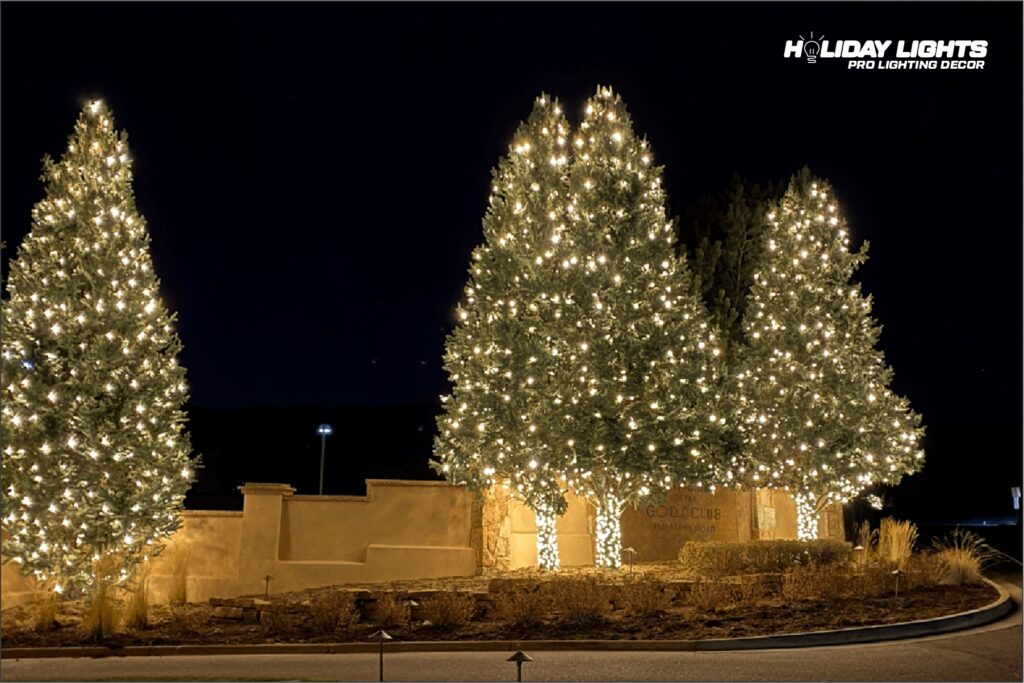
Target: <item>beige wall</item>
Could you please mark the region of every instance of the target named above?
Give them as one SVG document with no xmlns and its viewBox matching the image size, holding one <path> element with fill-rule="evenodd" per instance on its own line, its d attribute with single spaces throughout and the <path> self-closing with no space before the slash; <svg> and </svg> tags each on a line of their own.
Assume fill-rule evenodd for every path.
<svg viewBox="0 0 1024 683">
<path fill-rule="evenodd" d="M 636 561 L 659 561 L 675 559 L 683 543 L 692 540 L 742 541 L 796 538 L 796 508 L 792 497 L 783 491 L 761 490 L 720 490 L 713 494 L 689 489 L 674 489 L 661 505 L 625 509 L 621 517 L 623 546 L 637 550 Z M 594 517 L 593 508 L 584 499 L 568 492 L 569 509 L 558 523 L 560 560 L 564 566 L 593 565 L 593 539 Z M 512 569 L 537 565 L 536 530 L 533 513 L 521 502 L 512 499 L 508 506 L 509 543 L 504 566 Z M 842 508 L 836 503 L 825 510 L 819 520 L 819 537 L 843 539 Z"/>
<path fill-rule="evenodd" d="M 477 498 L 462 486 L 423 481 L 367 480 L 367 496 L 297 496 L 287 484 L 245 484 L 243 512 L 184 511 L 180 529 L 169 539 L 163 552 L 154 558 L 151 572 L 152 602 L 165 602 L 178 578 L 183 576 L 189 601 L 264 593 L 268 574 L 272 593 L 336 584 L 473 575 L 478 572 L 536 566 L 536 530 L 533 512 L 498 485 Z M 627 509 L 622 516 L 623 545 L 638 550 L 637 561 L 673 560 L 686 540 L 743 541 L 753 539 L 796 538 L 796 512 L 792 497 L 780 491 L 720 491 L 715 494 L 677 489 L 660 505 Z M 563 566 L 592 565 L 594 510 L 585 500 L 568 491 L 568 511 L 558 520 L 559 550 Z M 16 565 L 5 563 L 0 571 L 4 609 L 34 599 L 33 585 L 18 573 Z M 819 536 L 843 538 L 841 506 L 833 505 L 821 515 Z"/>
<path fill-rule="evenodd" d="M 240 487 L 244 495 L 243 512 L 185 511 L 181 526 L 153 562 L 151 573 L 151 601 L 166 602 L 177 577 L 184 575 L 188 600 L 195 601 L 265 592 L 265 576 L 271 576 L 270 591 L 276 593 L 334 584 L 475 575 L 478 557 L 470 542 L 473 523 L 473 496 L 462 486 L 453 486 L 443 482 L 368 480 L 366 497 L 294 496 L 294 489 L 286 484 L 250 484 Z M 33 599 L 33 585 L 18 573 L 16 565 L 4 564 L 1 571 L 4 609 Z"/>
</svg>

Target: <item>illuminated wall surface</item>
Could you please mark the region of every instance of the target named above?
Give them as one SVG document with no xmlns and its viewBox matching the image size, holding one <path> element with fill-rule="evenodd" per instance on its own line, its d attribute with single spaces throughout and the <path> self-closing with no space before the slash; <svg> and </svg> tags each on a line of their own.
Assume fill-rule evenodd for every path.
<svg viewBox="0 0 1024 683">
<path fill-rule="evenodd" d="M 242 512 L 183 511 L 182 525 L 153 564 L 151 601 L 165 603 L 175 575 L 184 574 L 189 601 L 263 593 L 268 575 L 272 594 L 334 584 L 475 575 L 479 572 L 535 566 L 537 554 L 534 514 L 498 485 L 479 499 L 462 487 L 427 481 L 367 480 L 367 496 L 297 496 L 289 485 L 253 483 L 240 487 L 245 497 Z M 723 491 L 713 494 L 676 489 L 662 505 L 627 509 L 622 518 L 623 545 L 637 550 L 636 561 L 674 559 L 686 540 L 746 540 L 796 537 L 795 503 L 786 493 L 767 491 Z M 593 564 L 594 510 L 582 499 L 569 493 L 569 509 L 556 523 L 563 567 Z M 5 609 L 32 600 L 31 585 L 7 562 L 2 567 L 2 601 Z M 819 519 L 820 536 L 843 538 L 841 509 L 833 505 Z"/>
</svg>

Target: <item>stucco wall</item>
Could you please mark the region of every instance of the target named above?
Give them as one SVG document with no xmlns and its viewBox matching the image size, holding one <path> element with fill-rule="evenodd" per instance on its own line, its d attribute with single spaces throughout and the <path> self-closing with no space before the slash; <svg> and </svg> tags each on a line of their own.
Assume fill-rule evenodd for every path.
<svg viewBox="0 0 1024 683">
<path fill-rule="evenodd" d="M 422 481 L 367 480 L 367 496 L 297 496 L 287 484 L 245 484 L 243 512 L 185 511 L 180 529 L 168 541 L 163 552 L 151 561 L 151 602 L 164 602 L 184 584 L 187 600 L 200 602 L 209 598 L 264 593 L 269 575 L 269 591 L 277 593 L 325 585 L 473 575 L 478 572 L 536 565 L 536 530 L 533 512 L 498 485 L 478 498 L 461 486 Z M 623 545 L 638 550 L 637 561 L 672 560 L 685 540 L 735 540 L 796 538 L 796 512 L 792 497 L 780 491 L 720 491 L 713 495 L 691 490 L 675 490 L 662 505 L 627 509 L 622 516 Z M 557 521 L 560 557 L 564 567 L 593 564 L 594 509 L 583 499 L 568 491 L 568 511 Z M 0 572 L 3 608 L 23 603 L 34 597 L 32 582 L 20 576 L 15 565 L 5 563 Z M 843 538 L 841 506 L 827 508 L 819 520 L 819 536 Z"/>
<path fill-rule="evenodd" d="M 333 584 L 474 575 L 477 570 L 477 556 L 470 539 L 474 511 L 473 496 L 463 487 L 440 482 L 368 480 L 366 497 L 294 496 L 294 489 L 285 484 L 250 484 L 240 487 L 244 495 L 243 512 L 183 511 L 181 527 L 167 542 L 163 551 L 152 560 L 150 601 L 163 602 L 184 583 L 188 601 L 264 592 L 270 575 L 269 592 L 276 593 Z M 4 609 L 33 599 L 33 583 L 20 575 L 15 564 L 4 564 L 0 573 Z"/>
</svg>

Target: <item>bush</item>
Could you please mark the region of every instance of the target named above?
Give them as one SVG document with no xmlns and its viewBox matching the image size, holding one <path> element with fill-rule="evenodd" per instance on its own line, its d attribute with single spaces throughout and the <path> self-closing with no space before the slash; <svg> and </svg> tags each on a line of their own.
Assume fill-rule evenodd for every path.
<svg viewBox="0 0 1024 683">
<path fill-rule="evenodd" d="M 622 584 L 620 591 L 622 605 L 627 613 L 642 616 L 655 616 L 662 613 L 667 609 L 673 598 L 673 592 L 667 583 L 644 577 Z"/>
<path fill-rule="evenodd" d="M 881 558 L 903 569 L 908 559 L 912 556 L 918 533 L 915 525 L 908 521 L 901 521 L 886 517 L 881 521 L 878 533 L 878 553 Z"/>
<path fill-rule="evenodd" d="M 535 588 L 532 590 L 519 588 L 494 594 L 495 610 L 498 617 L 512 626 L 518 628 L 530 627 L 542 623 L 549 607 L 550 601 L 541 591 Z"/>
<path fill-rule="evenodd" d="M 905 579 L 907 588 L 926 587 L 938 585 L 943 579 L 946 573 L 945 563 L 937 553 L 916 553 L 907 561 Z"/>
<path fill-rule="evenodd" d="M 47 590 L 42 596 L 34 605 L 33 618 L 33 629 L 37 632 L 45 632 L 53 630 L 56 624 L 56 618 L 60 596 L 52 590 Z"/>
<path fill-rule="evenodd" d="M 437 593 L 437 594 L 425 601 L 422 608 L 425 619 L 435 626 L 447 628 L 455 628 L 463 625 L 471 621 L 475 613 L 476 601 L 473 595 L 450 592 Z"/>
<path fill-rule="evenodd" d="M 333 591 L 317 596 L 310 606 L 310 614 L 314 631 L 322 635 L 326 635 L 334 633 L 341 629 L 346 629 L 355 625 L 359 620 L 359 611 L 354 597 L 350 591 Z"/>
<path fill-rule="evenodd" d="M 810 564 L 794 567 L 784 572 L 782 579 L 782 596 L 788 600 L 832 600 L 853 595 L 854 586 L 850 578 L 856 573 L 849 568 L 835 565 L 814 565 Z"/>
<path fill-rule="evenodd" d="M 377 598 L 375 610 L 375 620 L 378 625 L 384 628 L 404 626 L 408 624 L 410 619 L 410 609 L 408 605 L 391 593 L 386 593 Z"/>
<path fill-rule="evenodd" d="M 138 566 L 135 575 L 135 583 L 128 590 L 128 601 L 124 615 L 124 624 L 127 629 L 138 629 L 145 628 L 148 624 L 149 601 L 148 603 L 150 565 L 149 561 Z"/>
<path fill-rule="evenodd" d="M 719 581 L 711 581 L 704 579 L 699 579 L 692 583 L 687 599 L 688 603 L 697 610 L 702 612 L 715 611 L 733 602 L 733 589 L 729 584 Z"/>
<path fill-rule="evenodd" d="M 259 612 L 259 622 L 262 633 L 265 637 L 286 636 L 299 631 L 299 620 L 296 615 L 292 614 L 286 609 L 281 609 L 283 605 L 278 604 L 276 605 L 271 605 L 269 609 L 264 609 Z"/>
<path fill-rule="evenodd" d="M 932 542 L 944 570 L 941 582 L 948 585 L 961 585 L 981 582 L 983 569 L 995 558 L 996 553 L 982 538 L 971 532 L 957 528 L 944 538 Z"/>
<path fill-rule="evenodd" d="M 825 539 L 811 541 L 779 540 L 736 543 L 715 541 L 705 542 L 690 541 L 684 544 L 679 553 L 679 562 L 685 570 L 696 575 L 717 577 L 742 574 L 780 572 L 795 566 L 807 564 L 829 564 L 850 561 L 852 545 L 841 541 Z"/>
<path fill-rule="evenodd" d="M 584 578 L 559 578 L 546 585 L 551 594 L 553 606 L 560 612 L 564 621 L 576 625 L 592 624 L 601 621 L 610 610 L 611 592 L 609 585 L 599 583 L 593 576 Z"/>
</svg>

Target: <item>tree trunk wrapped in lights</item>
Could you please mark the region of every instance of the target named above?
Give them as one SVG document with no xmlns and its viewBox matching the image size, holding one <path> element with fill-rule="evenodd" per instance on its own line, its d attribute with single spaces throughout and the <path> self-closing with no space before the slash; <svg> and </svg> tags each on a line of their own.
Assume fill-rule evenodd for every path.
<svg viewBox="0 0 1024 683">
<path fill-rule="evenodd" d="M 543 95 L 537 99 L 530 117 L 518 128 L 508 153 L 494 170 L 492 191 L 483 223 L 484 243 L 473 251 L 469 281 L 458 309 L 458 323 L 446 341 L 445 366 L 453 386 L 451 393 L 442 397 L 443 413 L 438 417 L 439 434 L 435 442 L 433 467 L 451 481 L 466 484 L 476 491 L 504 480 L 511 482 L 513 493 L 535 511 L 538 529 L 538 560 L 545 569 L 559 568 L 555 519 L 567 507 L 550 451 L 557 442 L 550 434 L 552 385 L 552 347 L 547 325 L 558 316 L 558 305 L 551 297 L 563 247 L 558 244 L 567 205 L 568 125 L 557 102 Z"/>
<path fill-rule="evenodd" d="M 830 186 L 804 170 L 794 178 L 782 199 L 769 211 L 763 256 L 753 283 L 743 322 L 746 344 L 733 388 L 737 401 L 737 426 L 754 461 L 748 482 L 756 486 L 783 488 L 795 494 L 800 538 L 816 538 L 818 513 L 830 502 L 844 502 L 875 483 L 897 483 L 902 476 L 921 469 L 924 455 L 919 445 L 923 434 L 920 416 L 911 411 L 907 400 L 889 390 L 892 374 L 877 346 L 880 329 L 871 316 L 871 301 L 851 279 L 856 268 L 867 259 L 867 243 L 857 252 L 849 252 L 850 233 Z"/>
<path fill-rule="evenodd" d="M 173 328 L 174 318 L 159 298 L 159 282 L 153 269 L 145 221 L 135 208 L 127 135 L 116 133 L 110 112 L 99 101 L 89 104 L 79 118 L 61 161 L 44 160 L 45 197 L 33 208 L 33 226 L 11 264 L 7 286 L 10 297 L 2 305 L 3 520 L 5 555 L 17 561 L 24 572 L 54 583 L 56 592 L 77 593 L 98 581 L 92 567 L 106 558 L 120 558 L 115 575 L 100 577 L 104 581 L 123 581 L 149 548 L 177 529 L 183 498 L 194 476 L 183 408 L 187 395 L 184 369 L 176 362 L 181 344 Z"/>
</svg>

